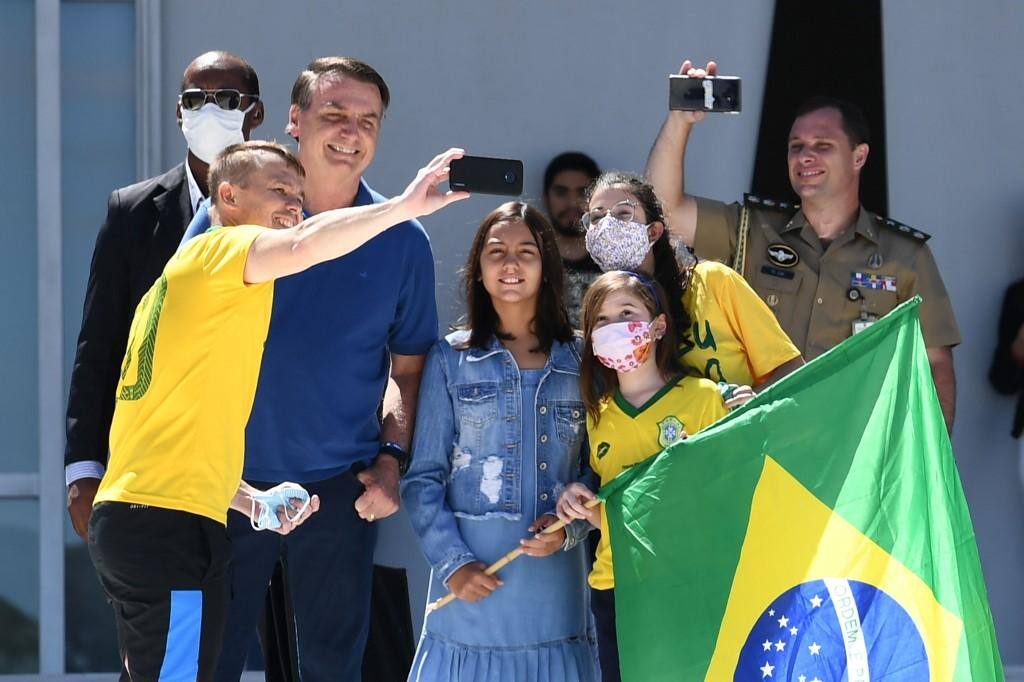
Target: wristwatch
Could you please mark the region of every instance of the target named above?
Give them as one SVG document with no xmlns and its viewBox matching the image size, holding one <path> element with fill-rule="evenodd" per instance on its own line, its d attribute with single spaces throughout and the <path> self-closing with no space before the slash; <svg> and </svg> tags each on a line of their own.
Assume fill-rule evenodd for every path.
<svg viewBox="0 0 1024 682">
<path fill-rule="evenodd" d="M 398 444 L 394 442 L 388 441 L 381 444 L 379 448 L 379 453 L 387 454 L 391 456 L 398 462 L 400 475 L 404 476 L 408 470 L 411 460 L 410 455 Z"/>
</svg>

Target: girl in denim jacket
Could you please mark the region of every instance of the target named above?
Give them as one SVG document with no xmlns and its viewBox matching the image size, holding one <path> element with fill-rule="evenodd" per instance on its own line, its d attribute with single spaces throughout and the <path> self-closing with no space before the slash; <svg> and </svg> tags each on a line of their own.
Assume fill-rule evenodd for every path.
<svg viewBox="0 0 1024 682">
<path fill-rule="evenodd" d="M 595 643 L 589 610 L 584 543 L 577 544 L 587 526 L 578 524 L 547 536 L 538 532 L 555 521 L 554 506 L 566 483 L 578 479 L 586 443 L 585 412 L 579 389 L 579 340 L 574 338 L 562 301 L 562 268 L 552 228 L 540 212 L 524 203 L 509 201 L 488 214 L 476 233 L 464 273 L 468 308 L 465 327 L 435 344 L 428 356 L 422 380 L 411 467 L 402 482 L 402 499 L 432 572 L 428 601 L 434 601 L 452 590 L 458 598 L 450 606 L 427 614 L 409 680 L 523 681 L 582 681 L 598 679 Z M 483 570 L 520 542 L 527 555 L 490 577 Z"/>
</svg>

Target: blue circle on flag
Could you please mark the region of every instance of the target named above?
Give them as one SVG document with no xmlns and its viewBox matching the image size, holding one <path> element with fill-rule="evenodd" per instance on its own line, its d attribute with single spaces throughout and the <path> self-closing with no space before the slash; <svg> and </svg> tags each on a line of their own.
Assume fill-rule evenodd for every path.
<svg viewBox="0 0 1024 682">
<path fill-rule="evenodd" d="M 840 579 L 824 579 L 804 583 L 785 592 L 768 606 L 755 623 L 741 651 L 734 680 L 784 680 L 794 682 L 905 682 L 929 681 L 928 661 L 922 637 L 905 609 L 892 597 L 877 587 L 860 581 Z"/>
</svg>

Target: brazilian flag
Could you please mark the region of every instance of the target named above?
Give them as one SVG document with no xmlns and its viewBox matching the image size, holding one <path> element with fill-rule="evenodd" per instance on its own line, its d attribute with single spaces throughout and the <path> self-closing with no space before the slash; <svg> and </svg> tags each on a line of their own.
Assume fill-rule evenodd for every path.
<svg viewBox="0 0 1024 682">
<path fill-rule="evenodd" d="M 712 427 L 629 470 L 603 488 L 614 555 L 617 628 L 623 679 L 647 682 L 662 680 L 837 682 L 971 680 L 993 682 L 1004 679 L 972 525 L 936 395 L 918 323 L 917 298 L 774 385 Z"/>
</svg>

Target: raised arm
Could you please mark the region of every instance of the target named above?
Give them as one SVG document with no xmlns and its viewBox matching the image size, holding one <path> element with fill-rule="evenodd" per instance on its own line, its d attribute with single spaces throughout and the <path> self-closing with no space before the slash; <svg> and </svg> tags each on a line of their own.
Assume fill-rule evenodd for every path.
<svg viewBox="0 0 1024 682">
<path fill-rule="evenodd" d="M 685 192 L 685 158 L 686 148 L 693 125 L 703 119 L 704 112 L 669 111 L 648 157 L 645 174 L 665 206 L 669 230 L 678 235 L 689 247 L 694 245 L 697 220 L 697 202 Z M 704 70 L 695 68 L 690 60 L 685 60 L 680 70 L 680 74 L 696 77 L 715 75 L 717 68 L 715 62 L 709 62 Z"/>
<path fill-rule="evenodd" d="M 269 231 L 259 236 L 253 243 L 246 262 L 244 277 L 246 283 L 258 283 L 297 273 L 322 262 L 342 256 L 356 249 L 391 226 L 432 213 L 446 206 L 469 196 L 466 192 L 440 191 L 436 185 L 448 179 L 450 161 L 461 157 L 464 152 L 460 149 L 451 149 L 434 158 L 430 163 L 419 171 L 413 181 L 400 196 L 381 203 L 326 211 L 303 221 L 293 228 Z"/>
</svg>

